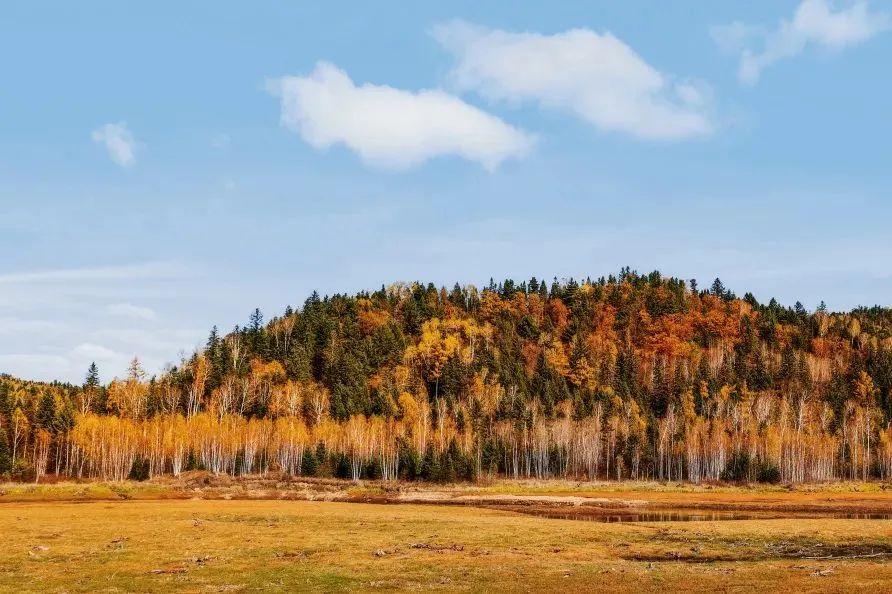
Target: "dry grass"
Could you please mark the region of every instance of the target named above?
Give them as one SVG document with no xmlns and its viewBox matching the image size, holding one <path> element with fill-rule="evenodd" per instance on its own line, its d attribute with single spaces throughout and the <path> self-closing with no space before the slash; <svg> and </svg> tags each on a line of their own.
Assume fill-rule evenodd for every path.
<svg viewBox="0 0 892 594">
<path fill-rule="evenodd" d="M 69 503 L 51 502 L 3 503 L 0 507 L 0 590 L 34 592 L 139 591 L 143 592 L 403 590 L 482 591 L 554 590 L 667 591 L 888 591 L 892 586 L 892 564 L 886 554 L 892 550 L 892 522 L 879 520 L 753 520 L 716 522 L 613 524 L 545 519 L 501 511 L 458 506 L 357 504 L 294 501 L 134 501 Z M 880 552 L 878 557 L 850 558 Z"/>
<path fill-rule="evenodd" d="M 531 493 L 574 493 L 572 494 L 623 492 L 658 493 L 721 493 L 725 494 L 744 493 L 787 493 L 791 492 L 808 493 L 877 493 L 892 492 L 892 484 L 879 482 L 843 481 L 823 483 L 790 485 L 776 484 L 754 484 L 748 485 L 728 484 L 695 484 L 682 482 L 628 481 L 578 481 L 554 479 L 544 480 L 519 480 L 499 479 L 487 484 L 470 487 L 480 491 L 514 493 L 522 492 Z"/>
<path fill-rule="evenodd" d="M 147 499 L 182 498 L 180 494 L 166 486 L 142 482 L 122 481 L 124 482 L 62 482 L 51 484 L 13 483 L 0 483 L 0 502 L 55 501 L 98 501 L 128 499 Z"/>
</svg>

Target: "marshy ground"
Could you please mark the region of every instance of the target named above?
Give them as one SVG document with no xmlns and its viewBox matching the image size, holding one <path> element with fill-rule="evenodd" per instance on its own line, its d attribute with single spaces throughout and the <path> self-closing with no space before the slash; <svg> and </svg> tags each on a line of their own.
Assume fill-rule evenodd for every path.
<svg viewBox="0 0 892 594">
<path fill-rule="evenodd" d="M 892 497 L 878 484 L 847 484 L 793 489 L 553 482 L 500 482 L 480 487 L 356 485 L 337 482 L 237 481 L 224 484 L 197 474 L 177 482 L 0 486 L 0 590 L 22 592 L 140 591 L 145 592 L 427 590 L 456 591 L 535 591 L 559 589 L 581 591 L 889 591 L 892 587 L 892 520 L 875 519 L 892 512 Z M 549 513 L 563 519 L 621 513 L 662 514 L 631 522 L 611 523 L 548 518 Z M 674 515 L 701 514 L 690 521 L 658 521 Z M 712 513 L 747 518 L 727 521 Z"/>
</svg>

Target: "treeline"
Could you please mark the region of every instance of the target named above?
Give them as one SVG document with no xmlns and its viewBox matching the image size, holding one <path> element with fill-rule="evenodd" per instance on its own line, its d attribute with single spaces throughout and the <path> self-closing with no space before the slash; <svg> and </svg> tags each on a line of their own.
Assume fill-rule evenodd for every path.
<svg viewBox="0 0 892 594">
<path fill-rule="evenodd" d="M 873 307 L 841 313 L 758 302 L 750 293 L 739 299 L 718 281 L 701 291 L 695 282 L 623 270 L 619 275 L 595 280 L 492 282 L 485 289 L 397 284 L 374 292 L 321 298 L 315 293 L 302 305 L 266 322 L 256 309 L 247 325 L 222 336 L 215 327 L 203 349 L 158 376 L 148 378 L 135 359 L 126 377 L 102 385 L 94 365 L 82 386 L 34 383 L 0 376 L 0 473 L 18 480 L 35 480 L 46 474 L 124 479 L 195 469 L 234 474 L 277 472 L 302 475 L 453 481 L 485 476 L 684 480 L 801 481 L 890 478 L 892 468 L 892 309 Z"/>
</svg>

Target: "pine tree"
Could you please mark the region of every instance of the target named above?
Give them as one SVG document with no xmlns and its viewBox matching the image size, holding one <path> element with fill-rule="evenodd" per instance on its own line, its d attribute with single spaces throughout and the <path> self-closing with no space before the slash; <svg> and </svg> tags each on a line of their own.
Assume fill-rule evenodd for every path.
<svg viewBox="0 0 892 594">
<path fill-rule="evenodd" d="M 259 308 L 255 308 L 250 317 L 250 325 L 249 327 L 252 333 L 258 333 L 261 328 L 263 320 L 263 316 L 261 311 Z"/>
<path fill-rule="evenodd" d="M 6 428 L 4 426 L 0 426 L 0 477 L 3 477 L 11 471 L 12 465 L 11 450 Z"/>
<path fill-rule="evenodd" d="M 36 427 L 52 432 L 54 431 L 56 412 L 56 405 L 54 395 L 49 391 L 45 391 L 41 397 L 39 403 L 35 421 Z"/>
<path fill-rule="evenodd" d="M 0 382 L 0 417 L 7 419 L 11 418 L 12 410 L 12 403 L 10 395 L 10 388 L 7 384 Z"/>
<path fill-rule="evenodd" d="M 84 389 L 91 389 L 98 390 L 100 386 L 100 380 L 99 371 L 97 366 L 95 362 L 91 362 L 87 372 L 84 385 Z"/>
</svg>

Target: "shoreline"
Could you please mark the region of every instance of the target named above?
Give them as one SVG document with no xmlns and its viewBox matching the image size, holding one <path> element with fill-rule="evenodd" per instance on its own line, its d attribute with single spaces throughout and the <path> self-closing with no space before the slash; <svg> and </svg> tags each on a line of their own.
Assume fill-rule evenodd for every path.
<svg viewBox="0 0 892 594">
<path fill-rule="evenodd" d="M 64 481 L 36 484 L 0 483 L 0 510 L 4 503 L 97 502 L 171 500 L 240 500 L 303 501 L 413 505 L 471 506 L 547 516 L 551 514 L 588 516 L 620 512 L 692 511 L 765 513 L 790 517 L 829 517 L 849 515 L 892 515 L 892 484 L 876 482 L 846 482 L 789 486 L 767 485 L 696 485 L 681 483 L 630 482 L 624 483 L 502 479 L 486 484 L 440 484 L 369 481 L 352 482 L 347 480 L 270 476 L 228 477 L 193 471 L 176 478 L 165 476 L 142 482 L 126 481 L 117 483 Z"/>
</svg>

